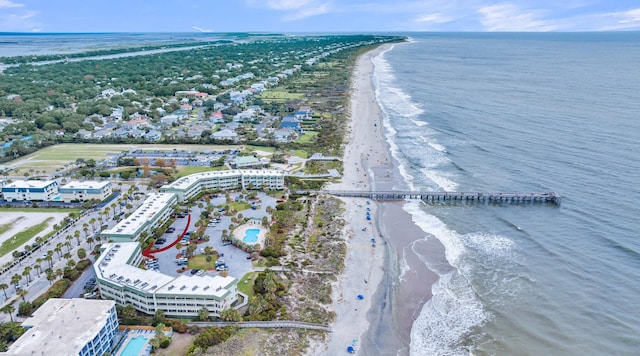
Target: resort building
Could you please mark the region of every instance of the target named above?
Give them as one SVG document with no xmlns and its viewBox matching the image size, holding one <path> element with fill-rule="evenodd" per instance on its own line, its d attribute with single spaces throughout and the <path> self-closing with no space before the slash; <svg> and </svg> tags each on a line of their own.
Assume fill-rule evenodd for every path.
<svg viewBox="0 0 640 356">
<path fill-rule="evenodd" d="M 232 160 L 231 165 L 236 168 L 240 168 L 255 167 L 260 168 L 268 164 L 261 159 L 253 156 L 237 156 L 236 158 Z"/>
<path fill-rule="evenodd" d="M 85 182 L 73 181 L 59 188 L 59 193 L 61 194 L 62 200 L 66 202 L 77 201 L 97 200 L 102 201 L 109 197 L 112 193 L 112 183 L 107 181 L 100 182 L 96 181 L 83 181 Z"/>
<path fill-rule="evenodd" d="M 7 184 L 2 187 L 2 193 L 5 200 L 10 201 L 51 201 L 55 200 L 59 197 L 58 186 L 58 181 L 21 180 L 22 181 L 15 181 Z"/>
<path fill-rule="evenodd" d="M 110 229 L 102 231 L 99 236 L 115 242 L 125 242 L 136 241 L 144 231 L 151 235 L 154 228 L 161 226 L 169 219 L 174 209 L 174 206 L 177 202 L 177 196 L 172 193 L 151 193 L 145 200 L 140 207 L 125 219 L 120 221 L 117 225 Z"/>
<path fill-rule="evenodd" d="M 27 328 L 26 332 L 11 345 L 6 352 L 0 354 L 9 355 L 59 355 L 100 356 L 112 351 L 114 338 L 118 332 L 118 322 L 114 301 L 106 300 L 93 300 L 76 298 L 72 299 L 62 299 L 52 298 L 47 301 L 22 323 L 23 327 Z"/>
<path fill-rule="evenodd" d="M 237 280 L 231 277 L 213 276 L 182 275 L 178 277 L 172 277 L 156 271 L 138 268 L 143 259 L 140 243 L 134 242 L 127 243 L 108 243 L 102 245 L 102 252 L 93 266 L 98 284 L 102 297 L 114 300 L 119 305 L 133 305 L 136 310 L 151 315 L 160 310 L 168 316 L 190 318 L 197 317 L 198 311 L 205 307 L 209 310 L 211 316 L 219 316 L 222 310 L 230 308 L 237 299 Z"/>
<path fill-rule="evenodd" d="M 161 187 L 161 192 L 173 193 L 177 194 L 179 201 L 187 200 L 195 196 L 203 190 L 210 190 L 251 189 L 280 190 L 284 189 L 284 176 L 283 172 L 275 170 L 228 170 L 224 171 L 213 171 L 198 173 L 183 177 L 168 185 Z"/>
</svg>

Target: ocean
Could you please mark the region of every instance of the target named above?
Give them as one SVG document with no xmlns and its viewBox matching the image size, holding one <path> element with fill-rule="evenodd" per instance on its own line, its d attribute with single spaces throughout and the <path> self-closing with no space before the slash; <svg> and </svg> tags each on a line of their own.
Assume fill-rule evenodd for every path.
<svg viewBox="0 0 640 356">
<path fill-rule="evenodd" d="M 436 191 L 525 192 L 558 192 L 563 198 L 561 205 L 535 204 L 463 204 L 448 205 L 408 202 L 403 206 L 424 233 L 401 251 L 399 255 L 416 254 L 440 279 L 432 288 L 433 297 L 422 307 L 411 328 L 410 355 L 549 355 L 553 354 L 634 355 L 640 353 L 640 93 L 640 32 L 612 33 L 462 33 L 412 34 L 410 43 L 397 44 L 373 60 L 376 96 L 382 112 L 388 141 L 402 177 L 394 188 Z M 401 261 L 399 282 L 412 267 Z M 444 251 L 440 257 L 432 251 Z"/>
</svg>

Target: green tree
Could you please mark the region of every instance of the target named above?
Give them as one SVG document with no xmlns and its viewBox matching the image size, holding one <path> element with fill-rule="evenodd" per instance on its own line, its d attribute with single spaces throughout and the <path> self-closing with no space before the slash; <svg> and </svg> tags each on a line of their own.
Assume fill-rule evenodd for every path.
<svg viewBox="0 0 640 356">
<path fill-rule="evenodd" d="M 198 316 L 199 320 L 205 321 L 208 320 L 210 312 L 209 311 L 206 307 L 204 307 L 198 311 Z"/>
<path fill-rule="evenodd" d="M 237 309 L 233 308 L 229 308 L 224 310 L 220 312 L 220 318 L 225 321 L 234 322 L 238 322 L 242 321 L 242 317 L 240 313 Z"/>
<path fill-rule="evenodd" d="M 79 248 L 77 252 L 77 255 L 80 260 L 85 259 L 87 254 L 85 249 L 83 248 Z"/>
<path fill-rule="evenodd" d="M 7 290 L 8 286 L 6 283 L 1 283 L 0 285 L 0 289 L 2 289 L 5 297 L 5 300 L 9 298 L 8 297 L 6 293 L 6 288 Z"/>
<path fill-rule="evenodd" d="M 15 308 L 13 305 L 13 303 L 10 303 L 1 308 L 0 309 L 3 313 L 8 314 L 10 317 L 11 322 L 14 322 L 13 317 L 13 315 L 12 315 L 15 310 Z"/>
</svg>

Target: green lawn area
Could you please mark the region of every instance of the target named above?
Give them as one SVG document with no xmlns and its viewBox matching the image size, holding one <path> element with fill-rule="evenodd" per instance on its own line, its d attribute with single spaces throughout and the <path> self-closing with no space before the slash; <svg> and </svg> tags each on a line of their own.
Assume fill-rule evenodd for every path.
<svg viewBox="0 0 640 356">
<path fill-rule="evenodd" d="M 57 168 L 61 168 L 68 164 L 77 160 L 78 158 L 100 160 L 107 158 L 108 154 L 123 152 L 134 148 L 146 151 L 154 151 L 158 150 L 170 151 L 178 148 L 179 146 L 167 144 L 60 144 L 47 147 L 13 161 L 7 162 L 6 165 L 17 169 L 14 173 L 19 175 L 32 169 L 40 171 L 44 170 L 49 173 L 55 172 Z M 202 151 L 217 151 L 231 149 L 238 149 L 238 145 L 189 145 L 183 149 L 179 150 Z"/>
<path fill-rule="evenodd" d="M 8 231 L 12 228 L 15 223 L 21 219 L 21 217 L 19 217 L 7 224 L 4 224 L 0 225 L 0 235 Z"/>
<path fill-rule="evenodd" d="M 204 254 L 198 254 L 191 258 L 188 262 L 188 268 L 191 269 L 198 269 L 207 270 L 210 268 L 214 268 L 217 257 L 216 255 L 210 255 L 213 257 L 209 265 L 206 261 L 206 255 Z M 198 252 L 199 250 L 200 246 L 199 248 L 198 246 Z"/>
<path fill-rule="evenodd" d="M 311 143 L 313 140 L 318 134 L 318 132 L 316 131 L 306 131 L 304 135 L 301 136 L 294 142 L 299 143 Z"/>
<path fill-rule="evenodd" d="M 18 233 L 11 238 L 3 242 L 0 246 L 0 257 L 1 257 L 13 251 L 28 241 L 36 235 L 41 232 L 48 227 L 49 223 L 54 218 L 50 217 L 41 223 L 30 227 Z"/>
<path fill-rule="evenodd" d="M 299 99 L 303 98 L 305 94 L 301 93 L 292 93 L 287 91 L 269 90 L 264 92 L 259 96 L 262 100 L 267 99 L 274 99 L 278 100 L 295 99 Z"/>
<path fill-rule="evenodd" d="M 307 151 L 298 149 L 299 150 L 295 150 L 293 154 L 298 157 L 305 159 L 309 157 L 309 153 Z"/>
<path fill-rule="evenodd" d="M 223 207 L 227 210 L 229 210 L 229 208 L 233 208 L 236 212 L 240 212 L 251 208 L 250 204 L 246 202 L 234 202 L 232 203 L 226 203 L 219 206 L 217 207 L 219 208 Z"/>
<path fill-rule="evenodd" d="M 243 276 L 237 284 L 237 287 L 239 291 L 245 294 L 250 298 L 254 295 L 253 284 L 254 286 L 254 280 L 255 278 L 258 274 L 258 272 L 249 272 Z"/>
<path fill-rule="evenodd" d="M 251 151 L 253 151 L 257 150 L 266 152 L 273 153 L 275 152 L 275 147 L 266 147 L 260 146 L 246 145 L 245 148 Z"/>
<path fill-rule="evenodd" d="M 179 166 L 177 176 L 178 178 L 186 176 L 197 173 L 212 171 L 216 171 L 227 170 L 227 166 L 214 167 L 192 166 Z"/>
</svg>

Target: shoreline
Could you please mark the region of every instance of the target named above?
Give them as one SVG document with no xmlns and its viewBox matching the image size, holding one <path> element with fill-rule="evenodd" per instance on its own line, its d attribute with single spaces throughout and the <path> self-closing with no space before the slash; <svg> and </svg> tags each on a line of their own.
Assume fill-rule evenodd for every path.
<svg viewBox="0 0 640 356">
<path fill-rule="evenodd" d="M 400 355 L 409 355 L 411 328 L 424 303 L 431 297 L 431 285 L 437 281 L 437 275 L 428 269 L 422 261 L 406 251 L 417 237 L 427 235 L 414 224 L 410 215 L 403 208 L 404 202 L 376 202 L 361 198 L 340 198 L 345 204 L 345 231 L 347 250 L 345 261 L 345 270 L 334 286 L 332 307 L 336 313 L 336 320 L 331 324 L 332 330 L 324 347 L 311 348 L 311 352 L 334 354 L 345 351 L 348 345 L 354 346 L 357 354 Z M 353 70 L 351 88 L 349 130 L 344 155 L 344 174 L 341 182 L 329 185 L 327 189 L 369 190 L 374 189 L 392 190 L 395 182 L 403 182 L 385 136 L 381 113 L 375 95 L 372 59 L 390 48 L 394 44 L 385 44 L 360 55 Z M 411 272 L 400 280 L 400 261 L 405 258 Z M 373 220 L 365 221 L 365 208 L 369 208 Z M 369 241 L 372 237 L 376 239 L 376 247 L 371 247 Z M 363 294 L 364 300 L 355 299 L 357 294 Z"/>
</svg>

